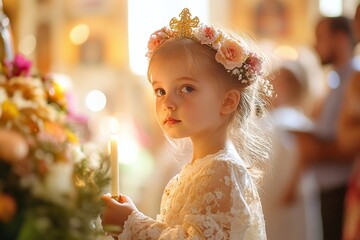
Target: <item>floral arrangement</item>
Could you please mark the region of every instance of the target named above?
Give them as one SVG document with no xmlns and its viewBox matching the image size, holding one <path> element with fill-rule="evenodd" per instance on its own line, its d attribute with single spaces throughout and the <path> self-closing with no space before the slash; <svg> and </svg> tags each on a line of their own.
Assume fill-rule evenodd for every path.
<svg viewBox="0 0 360 240">
<path fill-rule="evenodd" d="M 220 29 L 215 29 L 214 27 L 201 24 L 199 24 L 199 20 L 197 17 L 191 18 L 191 14 L 187 8 L 184 8 L 180 14 L 181 19 L 172 18 L 168 28 L 167 26 L 160 29 L 151 34 L 148 44 L 148 51 L 146 55 L 150 59 L 156 49 L 169 39 L 183 37 L 189 38 L 200 43 L 208 46 L 216 50 L 215 58 L 217 62 L 221 63 L 230 74 L 236 76 L 238 80 L 245 84 L 251 84 L 256 80 L 258 76 L 262 75 L 262 66 L 263 60 L 255 54 L 250 52 L 246 47 L 246 44 L 240 39 L 236 39 L 226 34 Z"/>
<path fill-rule="evenodd" d="M 76 132 L 67 121 L 68 117 L 66 94 L 58 84 L 50 78 L 30 75 L 31 62 L 20 55 L 16 55 L 14 60 L 2 63 L 0 69 L 0 129 L 10 132 L 19 140 L 15 150 L 13 157 L 8 157 L 4 154 L 0 155 L 0 239 L 64 239 L 68 240 L 85 239 L 93 239 L 99 232 L 97 221 L 101 206 L 100 197 L 104 189 L 109 183 L 107 156 L 89 143 L 83 143 L 77 136 Z M 5 150 L 0 148 L 0 152 Z"/>
</svg>

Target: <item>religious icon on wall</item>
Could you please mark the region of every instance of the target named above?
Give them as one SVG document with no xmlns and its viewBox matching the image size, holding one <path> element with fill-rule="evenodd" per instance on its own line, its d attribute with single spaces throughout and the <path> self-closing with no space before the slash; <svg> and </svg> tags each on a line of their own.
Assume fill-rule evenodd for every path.
<svg viewBox="0 0 360 240">
<path fill-rule="evenodd" d="M 256 8 L 255 17 L 256 28 L 256 32 L 259 37 L 267 37 L 271 38 L 284 36 L 287 32 L 288 28 L 288 10 L 286 4 L 280 0 L 263 0 L 259 2 Z"/>
</svg>

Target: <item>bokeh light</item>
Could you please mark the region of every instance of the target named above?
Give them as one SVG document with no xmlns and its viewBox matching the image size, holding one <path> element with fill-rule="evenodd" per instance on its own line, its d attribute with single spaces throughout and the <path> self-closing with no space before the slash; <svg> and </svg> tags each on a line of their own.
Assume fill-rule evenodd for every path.
<svg viewBox="0 0 360 240">
<path fill-rule="evenodd" d="M 107 101 L 105 94 L 99 90 L 91 90 L 86 96 L 86 105 L 89 110 L 93 112 L 97 112 L 103 110 L 106 105 L 106 101 Z"/>
<path fill-rule="evenodd" d="M 88 25 L 83 24 L 79 24 L 72 29 L 70 33 L 70 38 L 71 42 L 77 45 L 79 45 L 83 43 L 88 39 L 90 34 L 90 30 L 88 26 Z"/>
<path fill-rule="evenodd" d="M 19 51 L 25 55 L 30 55 L 34 52 L 36 45 L 36 39 L 34 35 L 28 35 L 26 36 L 20 40 L 19 47 Z"/>
<path fill-rule="evenodd" d="M 298 54 L 296 50 L 293 48 L 289 46 L 288 46 L 285 45 L 277 47 L 274 51 L 274 55 L 281 58 L 282 59 L 292 60 L 296 60 L 298 58 Z"/>
</svg>

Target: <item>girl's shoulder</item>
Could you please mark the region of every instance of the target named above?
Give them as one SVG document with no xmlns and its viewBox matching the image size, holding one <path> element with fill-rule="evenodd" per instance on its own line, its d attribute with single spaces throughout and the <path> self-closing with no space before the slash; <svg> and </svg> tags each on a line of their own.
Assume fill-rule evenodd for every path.
<svg viewBox="0 0 360 240">
<path fill-rule="evenodd" d="M 197 182 L 201 188 L 206 185 L 207 186 L 217 186 L 222 185 L 221 189 L 225 188 L 229 188 L 244 193 L 245 189 L 248 189 L 252 195 L 256 185 L 248 169 L 245 164 L 235 150 L 234 151 L 227 149 L 225 149 L 216 154 L 209 157 L 198 162 L 198 165 L 193 167 L 191 171 L 187 172 L 187 176 L 191 176 L 192 182 Z"/>
<path fill-rule="evenodd" d="M 220 151 L 211 159 L 213 164 L 218 165 L 216 164 L 225 165 L 230 167 L 241 168 L 241 169 L 245 168 L 245 164 L 238 153 L 235 149 L 231 147 L 228 147 Z"/>
<path fill-rule="evenodd" d="M 189 164 L 189 168 L 191 168 L 193 174 L 210 175 L 216 172 L 218 176 L 224 174 L 222 175 L 237 174 L 235 175 L 243 174 L 247 175 L 248 173 L 247 169 L 244 163 L 236 151 L 237 150 L 225 148 L 221 150 L 214 154 L 209 155 L 204 158 L 196 160 L 193 164 Z"/>
</svg>

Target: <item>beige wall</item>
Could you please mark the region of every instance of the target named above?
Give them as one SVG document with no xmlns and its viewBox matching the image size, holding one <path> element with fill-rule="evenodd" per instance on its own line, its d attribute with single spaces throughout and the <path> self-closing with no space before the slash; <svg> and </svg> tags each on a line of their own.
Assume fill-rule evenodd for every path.
<svg viewBox="0 0 360 240">
<path fill-rule="evenodd" d="M 42 23 L 50 24 L 51 32 L 49 48 L 51 65 L 49 70 L 62 70 L 75 65 L 79 63 L 79 47 L 70 43 L 68 35 L 71 28 L 79 23 L 86 22 L 91 28 L 92 36 L 101 38 L 104 43 L 104 63 L 113 67 L 128 70 L 127 1 L 123 0 L 103 0 L 105 8 L 94 12 L 93 9 L 81 9 L 78 3 L 83 1 L 65 0 L 3 0 L 5 9 L 11 18 L 13 24 L 16 43 L 29 33 L 35 33 L 38 25 Z M 287 21 L 284 32 L 279 35 L 272 35 L 271 39 L 277 44 L 312 46 L 314 26 L 319 16 L 318 5 L 318 0 L 311 1 L 301 0 L 296 1 L 290 0 L 278 0 L 283 5 L 285 10 L 284 19 L 279 21 Z M 209 0 L 210 6 L 210 18 L 213 23 L 249 33 L 255 33 L 255 37 L 259 39 L 264 38 L 256 34 L 256 7 L 262 2 L 273 2 L 277 0 L 269 0 L 265 1 L 257 0 L 250 1 L 244 0 L 225 0 L 221 1 Z M 346 15 L 351 15 L 357 2 L 356 0 L 344 0 L 344 10 Z M 31 57 L 36 58 L 36 52 Z"/>
</svg>

